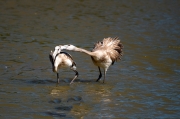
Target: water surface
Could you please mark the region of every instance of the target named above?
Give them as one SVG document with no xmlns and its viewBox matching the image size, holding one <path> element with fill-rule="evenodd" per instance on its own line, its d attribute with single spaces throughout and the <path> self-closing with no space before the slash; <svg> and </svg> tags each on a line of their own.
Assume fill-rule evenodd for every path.
<svg viewBox="0 0 180 119">
<path fill-rule="evenodd" d="M 77 1 L 62 1 L 54 0 L 46 1 L 42 0 L 36 1 L 28 1 L 18 0 L 10 1 L 2 0 L 0 10 L 0 47 L 1 51 L 0 68 L 0 118 L 73 118 L 108 118 L 179 118 L 180 104 L 180 91 L 180 32 L 180 17 L 179 10 L 180 2 L 177 0 L 170 1 L 166 0 L 148 1 L 131 0 L 127 1 L 121 1 L 117 0 L 111 1 L 106 0 L 104 1 L 81 0 Z M 94 43 L 107 37 L 116 37 L 117 35 L 120 39 L 124 46 L 124 54 L 121 61 L 119 61 L 109 68 L 105 84 L 95 82 L 99 74 L 98 69 L 92 62 L 89 56 L 76 52 L 68 52 L 74 57 L 79 75 L 78 79 L 71 85 L 68 84 L 74 76 L 74 72 L 68 69 L 60 70 L 60 84 L 56 86 L 56 74 L 52 72 L 51 64 L 48 58 L 49 53 L 56 45 L 63 44 L 73 44 L 77 46 L 88 50 L 92 50 Z"/>
</svg>

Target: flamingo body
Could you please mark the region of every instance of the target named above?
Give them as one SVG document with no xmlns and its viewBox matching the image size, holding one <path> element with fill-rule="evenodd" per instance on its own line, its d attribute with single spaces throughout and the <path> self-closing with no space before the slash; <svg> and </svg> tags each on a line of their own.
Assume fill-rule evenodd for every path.
<svg viewBox="0 0 180 119">
<path fill-rule="evenodd" d="M 74 78 L 73 79 L 70 83 L 70 84 L 74 82 L 73 81 L 78 77 L 78 72 L 76 70 L 76 64 L 73 60 L 71 55 L 65 52 L 61 52 L 56 54 L 56 55 L 53 54 L 55 53 L 51 51 L 50 55 L 49 53 L 49 58 L 51 62 L 52 66 L 53 73 L 54 72 L 58 73 L 57 74 L 57 83 L 59 83 L 59 69 L 64 68 L 69 68 L 75 72 L 76 73 Z"/>
</svg>

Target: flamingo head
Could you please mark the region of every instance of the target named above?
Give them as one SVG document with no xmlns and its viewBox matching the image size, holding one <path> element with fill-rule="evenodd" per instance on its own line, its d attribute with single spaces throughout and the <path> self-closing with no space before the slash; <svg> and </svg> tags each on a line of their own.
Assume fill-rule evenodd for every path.
<svg viewBox="0 0 180 119">
<path fill-rule="evenodd" d="M 56 46 L 54 51 L 53 54 L 53 58 L 55 58 L 57 54 L 61 52 L 61 50 L 65 49 L 65 47 L 61 45 L 57 46 Z"/>
</svg>

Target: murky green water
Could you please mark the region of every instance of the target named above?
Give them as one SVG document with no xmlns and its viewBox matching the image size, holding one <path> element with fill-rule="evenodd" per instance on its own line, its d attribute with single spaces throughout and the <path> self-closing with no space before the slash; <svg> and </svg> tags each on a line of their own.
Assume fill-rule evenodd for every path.
<svg viewBox="0 0 180 119">
<path fill-rule="evenodd" d="M 79 118 L 83 119 L 96 118 L 101 118 L 105 119 L 114 118 L 179 118 L 180 104 L 180 17 L 179 10 L 180 2 L 176 0 L 171 1 L 167 0 L 145 1 L 134 0 L 124 1 L 115 0 L 111 1 L 106 0 L 102 1 L 81 0 L 77 1 L 61 1 L 57 0 L 43 1 L 45 0 L 31 1 L 17 0 L 11 1 L 1 0 L 0 15 L 0 87 L 0 118 L 44 118 Z M 68 52 L 74 57 L 80 75 L 72 85 L 68 85 L 75 73 L 68 69 L 60 71 L 60 84 L 56 87 L 56 76 L 51 69 L 51 64 L 48 58 L 49 53 L 56 45 L 63 44 L 73 44 L 79 47 L 91 50 L 96 42 L 108 36 L 113 37 L 118 36 L 121 40 L 124 46 L 124 54 L 122 61 L 118 62 L 111 66 L 107 73 L 107 79 L 105 84 L 94 82 L 98 76 L 98 68 L 94 66 L 89 56 L 76 52 Z"/>
</svg>

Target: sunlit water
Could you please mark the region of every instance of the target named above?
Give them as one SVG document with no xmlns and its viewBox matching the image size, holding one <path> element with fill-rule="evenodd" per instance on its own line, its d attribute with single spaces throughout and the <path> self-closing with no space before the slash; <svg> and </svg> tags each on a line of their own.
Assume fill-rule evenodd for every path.
<svg viewBox="0 0 180 119">
<path fill-rule="evenodd" d="M 110 1 L 106 0 L 102 1 L 81 0 L 77 1 L 62 1 L 54 0 L 46 1 L 42 0 L 36 1 L 28 1 L 18 0 L 10 1 L 2 0 L 0 10 L 0 49 L 1 53 L 0 66 L 0 118 L 71 118 L 108 118 L 180 118 L 180 90 L 180 17 L 179 10 L 180 3 L 178 0 L 168 1 L 163 0 L 151 1 L 136 1 L 132 0 L 126 1 Z M 74 76 L 74 72 L 68 69 L 64 70 L 60 70 L 60 84 L 56 86 L 56 74 L 52 72 L 51 64 L 48 58 L 49 53 L 56 45 L 63 44 L 73 44 L 84 49 L 91 50 L 96 42 L 108 36 L 113 37 L 118 36 L 121 40 L 124 46 L 124 55 L 121 61 L 116 62 L 113 66 L 110 67 L 107 73 L 107 79 L 105 83 L 95 81 L 99 75 L 98 68 L 94 66 L 89 56 L 76 52 L 69 52 L 74 58 L 77 65 L 77 69 L 80 75 L 71 86 L 69 83 Z"/>
</svg>

